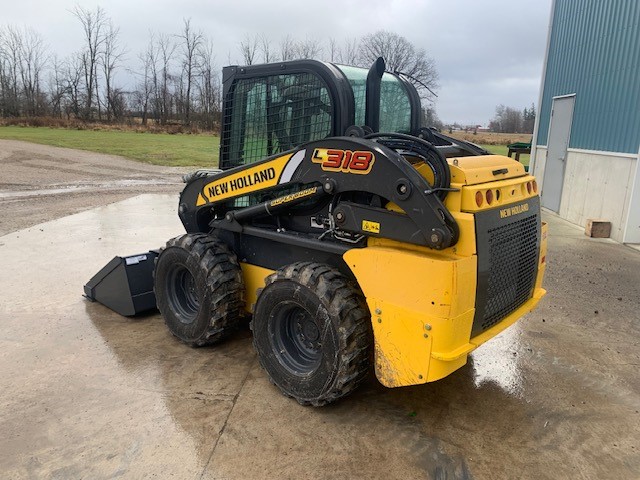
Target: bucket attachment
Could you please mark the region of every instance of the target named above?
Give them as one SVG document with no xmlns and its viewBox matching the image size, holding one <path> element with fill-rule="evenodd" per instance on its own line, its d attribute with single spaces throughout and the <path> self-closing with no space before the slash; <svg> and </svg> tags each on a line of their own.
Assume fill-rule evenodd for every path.
<svg viewBox="0 0 640 480">
<path fill-rule="evenodd" d="M 84 287 L 85 296 L 92 301 L 97 301 L 118 313 L 125 316 L 132 316 L 142 312 L 156 308 L 156 301 L 153 289 L 153 274 L 155 259 L 160 253 L 154 249 L 146 253 L 124 257 L 116 256 L 92 278 Z"/>
</svg>

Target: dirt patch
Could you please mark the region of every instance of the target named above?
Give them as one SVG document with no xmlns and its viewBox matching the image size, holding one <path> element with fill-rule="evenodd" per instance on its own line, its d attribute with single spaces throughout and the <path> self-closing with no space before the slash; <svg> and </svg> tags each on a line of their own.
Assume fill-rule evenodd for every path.
<svg viewBox="0 0 640 480">
<path fill-rule="evenodd" d="M 9 140 L 0 140 L 0 236 L 5 234 L 81 211 L 119 201 L 144 193 L 176 193 L 176 199 L 183 186 L 181 178 L 183 174 L 195 169 L 186 167 L 162 167 L 140 163 L 116 156 Z"/>
</svg>

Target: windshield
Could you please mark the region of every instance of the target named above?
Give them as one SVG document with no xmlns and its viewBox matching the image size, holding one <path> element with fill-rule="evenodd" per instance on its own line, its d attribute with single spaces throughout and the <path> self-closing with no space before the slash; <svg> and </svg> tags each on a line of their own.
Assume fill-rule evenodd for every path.
<svg viewBox="0 0 640 480">
<path fill-rule="evenodd" d="M 380 124 L 379 128 L 381 132 L 411 133 L 411 106 L 409 96 L 403 84 L 394 74 L 384 72 L 381 83 L 380 110 Z M 346 76 L 351 86 L 355 102 L 355 115 L 354 124 L 361 126 L 365 124 L 366 88 L 367 69 L 356 67 L 340 65 L 336 65 Z"/>
</svg>

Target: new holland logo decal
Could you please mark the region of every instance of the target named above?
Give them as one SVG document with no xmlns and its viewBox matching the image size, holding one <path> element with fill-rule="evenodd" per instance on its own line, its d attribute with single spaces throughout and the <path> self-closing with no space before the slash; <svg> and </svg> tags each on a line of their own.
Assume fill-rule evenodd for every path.
<svg viewBox="0 0 640 480">
<path fill-rule="evenodd" d="M 304 158 L 305 150 L 303 149 L 292 155 L 284 155 L 269 161 L 257 164 L 253 167 L 216 179 L 205 185 L 197 199 L 196 205 L 201 206 L 211 202 L 215 202 L 229 198 L 245 195 L 252 192 L 292 181 L 293 174 Z"/>
<path fill-rule="evenodd" d="M 276 172 L 274 167 L 269 167 L 245 174 L 239 177 L 238 176 L 232 177 L 225 181 L 214 183 L 208 186 L 207 191 L 207 196 L 212 199 L 216 197 L 221 197 L 228 193 L 232 193 L 246 189 L 249 189 L 255 185 L 274 183 L 269 181 L 275 180 Z"/>
<path fill-rule="evenodd" d="M 529 206 L 528 202 L 523 204 L 517 205 L 507 208 L 499 210 L 500 218 L 502 219 L 528 212 L 529 210 Z"/>
</svg>

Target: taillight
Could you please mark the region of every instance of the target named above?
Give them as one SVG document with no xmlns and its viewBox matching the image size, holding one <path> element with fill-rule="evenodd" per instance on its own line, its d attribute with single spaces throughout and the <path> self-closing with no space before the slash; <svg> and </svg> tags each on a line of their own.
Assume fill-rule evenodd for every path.
<svg viewBox="0 0 640 480">
<path fill-rule="evenodd" d="M 484 199 L 483 195 L 481 191 L 477 191 L 475 196 L 475 200 L 478 207 L 481 207 L 483 204 Z"/>
<path fill-rule="evenodd" d="M 537 193 L 537 183 L 534 179 L 531 183 L 532 183 L 532 187 L 534 192 Z"/>
<path fill-rule="evenodd" d="M 529 193 L 530 195 L 532 190 L 532 186 L 531 182 L 527 182 L 526 185 L 528 195 Z"/>
<path fill-rule="evenodd" d="M 489 205 L 491 205 L 492 204 L 494 195 L 492 190 L 487 190 L 486 195 L 486 200 Z"/>
</svg>

